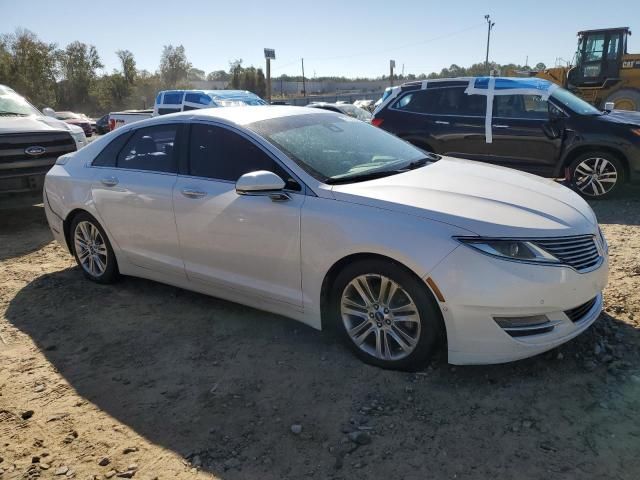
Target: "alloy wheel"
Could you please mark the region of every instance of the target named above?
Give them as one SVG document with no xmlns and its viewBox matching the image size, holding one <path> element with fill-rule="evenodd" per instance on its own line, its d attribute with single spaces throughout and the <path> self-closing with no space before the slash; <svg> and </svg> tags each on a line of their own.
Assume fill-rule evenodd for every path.
<svg viewBox="0 0 640 480">
<path fill-rule="evenodd" d="M 604 195 L 611 191 L 615 186 L 618 180 L 618 172 L 614 164 L 605 158 L 599 157 L 592 157 L 584 160 L 575 167 L 574 174 L 574 181 L 576 186 L 580 192 L 586 195 L 595 197 Z"/>
<path fill-rule="evenodd" d="M 347 334 L 359 349 L 381 360 L 401 360 L 413 352 L 420 338 L 421 328 L 421 321 L 418 309 L 412 298 L 402 286 L 386 276 L 377 274 L 365 274 L 357 277 L 347 284 L 342 294 L 340 305 L 340 312 Z"/>
<path fill-rule="evenodd" d="M 100 277 L 107 270 L 108 252 L 105 241 L 97 227 L 90 222 L 86 221 L 82 221 L 77 224 L 74 234 L 74 242 L 76 254 L 79 262 L 83 269 L 93 277 Z"/>
</svg>

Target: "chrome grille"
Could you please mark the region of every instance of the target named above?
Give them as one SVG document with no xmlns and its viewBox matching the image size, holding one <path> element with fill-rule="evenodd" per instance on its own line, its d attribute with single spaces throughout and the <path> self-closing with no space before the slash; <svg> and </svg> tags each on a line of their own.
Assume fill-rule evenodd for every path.
<svg viewBox="0 0 640 480">
<path fill-rule="evenodd" d="M 570 266 L 579 271 L 585 271 L 597 265 L 601 259 L 601 255 L 594 236 L 592 235 L 582 235 L 584 236 L 564 237 L 534 240 L 534 243 L 556 257 L 565 264 Z"/>
</svg>

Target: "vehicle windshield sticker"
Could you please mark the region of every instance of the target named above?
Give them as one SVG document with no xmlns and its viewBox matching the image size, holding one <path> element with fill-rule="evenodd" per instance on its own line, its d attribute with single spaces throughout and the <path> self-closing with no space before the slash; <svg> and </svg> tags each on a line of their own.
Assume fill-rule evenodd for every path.
<svg viewBox="0 0 640 480">
<path fill-rule="evenodd" d="M 526 79 L 518 78 L 480 77 L 470 79 L 467 87 L 464 92 L 468 95 L 485 95 L 487 99 L 485 121 L 485 139 L 486 143 L 492 143 L 493 100 L 495 95 L 534 95 L 539 96 L 546 101 L 553 92 L 559 86 L 550 82 L 535 78 Z"/>
</svg>

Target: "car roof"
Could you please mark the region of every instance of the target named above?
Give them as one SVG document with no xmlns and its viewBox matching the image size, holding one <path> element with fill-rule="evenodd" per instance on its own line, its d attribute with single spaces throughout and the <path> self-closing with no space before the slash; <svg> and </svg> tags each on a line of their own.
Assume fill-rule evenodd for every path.
<svg viewBox="0 0 640 480">
<path fill-rule="evenodd" d="M 552 82 L 545 79 L 534 77 L 496 77 L 478 76 L 476 77 L 457 77 L 430 79 L 407 82 L 400 85 L 401 90 L 418 89 L 426 87 L 433 84 L 450 84 L 447 86 L 466 86 L 473 80 L 482 82 L 492 78 L 499 82 L 506 83 L 510 83 L 517 87 L 517 86 L 522 85 L 530 86 L 535 83 L 539 88 L 543 89 L 555 84 Z"/>
<path fill-rule="evenodd" d="M 249 91 L 245 90 L 216 90 L 198 89 L 194 89 L 184 90 L 176 89 L 174 90 L 164 90 L 158 93 L 178 92 L 193 93 L 203 93 L 211 96 L 217 98 L 224 99 L 228 98 L 249 97 L 259 97 L 253 93 Z"/>
<path fill-rule="evenodd" d="M 156 120 L 160 119 L 170 121 L 177 118 L 186 118 L 194 120 L 220 120 L 227 123 L 232 123 L 241 126 L 260 121 L 299 115 L 315 114 L 334 115 L 339 115 L 339 114 L 314 108 L 291 106 L 267 105 L 259 106 L 240 106 L 225 108 L 207 108 L 187 111 L 155 117 L 151 120 Z"/>
</svg>

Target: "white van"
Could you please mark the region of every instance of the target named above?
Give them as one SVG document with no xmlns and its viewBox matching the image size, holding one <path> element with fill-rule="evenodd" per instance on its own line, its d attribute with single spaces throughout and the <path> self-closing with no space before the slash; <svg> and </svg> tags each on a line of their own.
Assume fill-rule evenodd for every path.
<svg viewBox="0 0 640 480">
<path fill-rule="evenodd" d="M 224 107 L 250 105 L 267 105 L 267 102 L 251 92 L 240 90 L 168 90 L 158 92 L 154 106 L 153 115 L 160 115 L 196 109 L 218 107 Z"/>
</svg>

